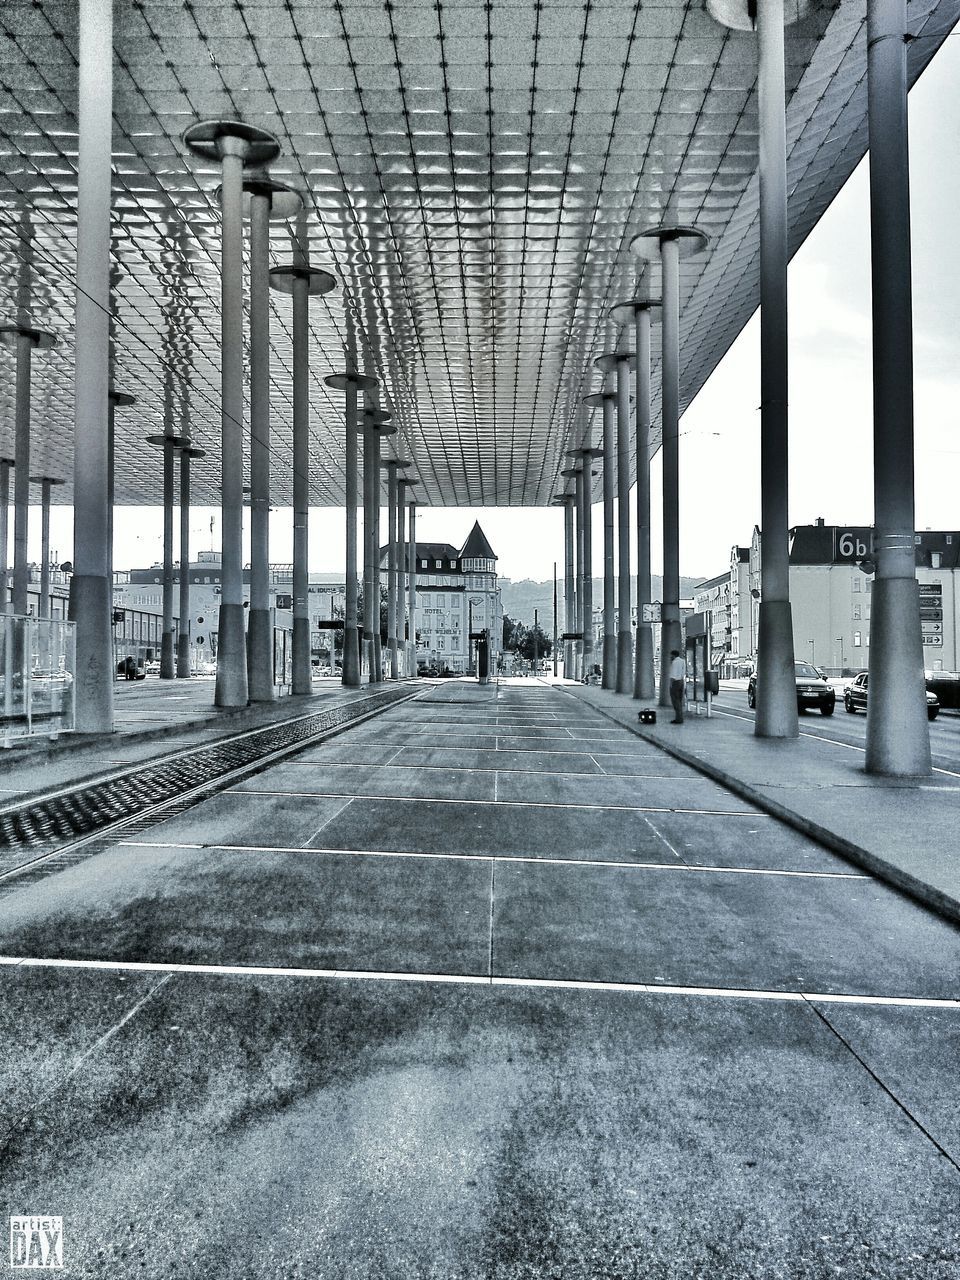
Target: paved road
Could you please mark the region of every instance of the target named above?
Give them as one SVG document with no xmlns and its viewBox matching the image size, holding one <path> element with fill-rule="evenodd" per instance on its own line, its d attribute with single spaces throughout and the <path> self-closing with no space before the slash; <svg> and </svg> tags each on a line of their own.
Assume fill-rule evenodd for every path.
<svg viewBox="0 0 960 1280">
<path fill-rule="evenodd" d="M 800 732 L 863 748 L 866 744 L 866 715 L 862 712 L 848 714 L 844 708 L 842 694 L 839 690 L 834 716 L 823 717 L 818 711 L 800 713 Z M 960 773 L 960 713 L 950 710 L 942 710 L 935 721 L 930 722 L 931 748 L 936 767 Z M 721 688 L 720 695 L 714 701 L 713 706 L 718 713 L 733 714 L 752 721 L 755 713 L 747 707 L 746 692 Z"/>
<path fill-rule="evenodd" d="M 0 952 L 22 962 L 0 966 L 0 1168 L 7 1211 L 63 1214 L 68 1274 L 85 1277 L 542 1277 L 944 1277 L 960 1270 L 960 1120 L 952 1101 L 960 1042 L 960 933 L 560 692 L 522 682 L 485 689 L 450 681 L 171 820 L 0 899 Z"/>
</svg>

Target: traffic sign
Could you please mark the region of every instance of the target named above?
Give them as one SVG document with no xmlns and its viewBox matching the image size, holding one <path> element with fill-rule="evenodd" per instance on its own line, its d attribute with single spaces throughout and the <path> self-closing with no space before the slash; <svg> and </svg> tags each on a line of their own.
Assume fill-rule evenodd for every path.
<svg viewBox="0 0 960 1280">
<path fill-rule="evenodd" d="M 943 642 L 943 637 L 940 635 L 928 634 L 924 633 L 922 637 L 922 642 L 925 647 L 933 647 L 942 646 Z"/>
<path fill-rule="evenodd" d="M 924 634 L 933 633 L 938 633 L 942 632 L 942 623 L 938 622 L 931 622 L 925 621 L 921 623 L 921 628 Z"/>
</svg>

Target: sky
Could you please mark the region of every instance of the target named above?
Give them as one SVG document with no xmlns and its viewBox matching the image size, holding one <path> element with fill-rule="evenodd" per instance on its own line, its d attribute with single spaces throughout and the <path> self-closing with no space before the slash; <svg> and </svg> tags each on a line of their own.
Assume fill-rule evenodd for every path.
<svg viewBox="0 0 960 1280">
<path fill-rule="evenodd" d="M 790 361 L 790 523 L 871 524 L 873 519 L 871 349 L 868 163 L 865 158 L 794 258 L 789 269 Z M 954 220 L 960 203 L 960 34 L 947 39 L 909 97 L 912 208 L 917 528 L 960 528 L 960 483 L 960 254 Z M 746 545 L 759 518 L 759 322 L 752 317 L 680 423 L 681 525 L 680 565 L 682 575 L 710 577 L 726 570 L 732 545 Z M 551 579 L 555 560 L 562 575 L 563 520 L 557 508 L 422 508 L 418 513 L 417 538 L 462 544 L 476 518 L 481 523 L 498 557 L 498 572 L 512 579 Z M 121 569 L 152 565 L 163 556 L 161 508 L 117 509 L 115 567 Z M 310 510 L 310 571 L 341 573 L 345 555 L 343 509 Z M 219 545 L 219 517 L 213 509 L 197 508 L 192 524 L 192 551 Z M 289 510 L 276 512 L 271 521 L 271 559 L 279 563 L 291 559 L 292 517 Z M 68 508 L 51 512 L 51 540 L 60 561 L 71 557 L 72 517 Z M 661 555 L 658 454 L 652 465 L 652 562 L 658 573 Z M 31 556 L 39 557 L 39 511 L 31 512 Z M 594 574 L 602 575 L 602 537 L 594 536 Z M 217 521 L 211 542 L 210 517 Z"/>
</svg>

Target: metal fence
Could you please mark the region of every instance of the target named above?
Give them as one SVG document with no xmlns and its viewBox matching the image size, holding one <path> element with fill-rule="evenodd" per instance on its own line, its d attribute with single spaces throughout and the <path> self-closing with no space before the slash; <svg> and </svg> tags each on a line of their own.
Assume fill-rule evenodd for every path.
<svg viewBox="0 0 960 1280">
<path fill-rule="evenodd" d="M 43 619 L 6 614 L 0 617 L 0 740 L 7 747 L 12 741 L 32 736 L 54 736 L 75 728 L 75 624 L 61 619 Z"/>
</svg>

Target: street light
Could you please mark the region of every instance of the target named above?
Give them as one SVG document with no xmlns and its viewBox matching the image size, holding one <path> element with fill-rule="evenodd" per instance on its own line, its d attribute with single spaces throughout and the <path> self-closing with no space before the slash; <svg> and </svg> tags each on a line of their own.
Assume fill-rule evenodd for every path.
<svg viewBox="0 0 960 1280">
<path fill-rule="evenodd" d="M 835 638 L 840 647 L 840 674 L 843 675 L 844 661 L 844 656 L 843 637 L 841 636 Z"/>
</svg>

